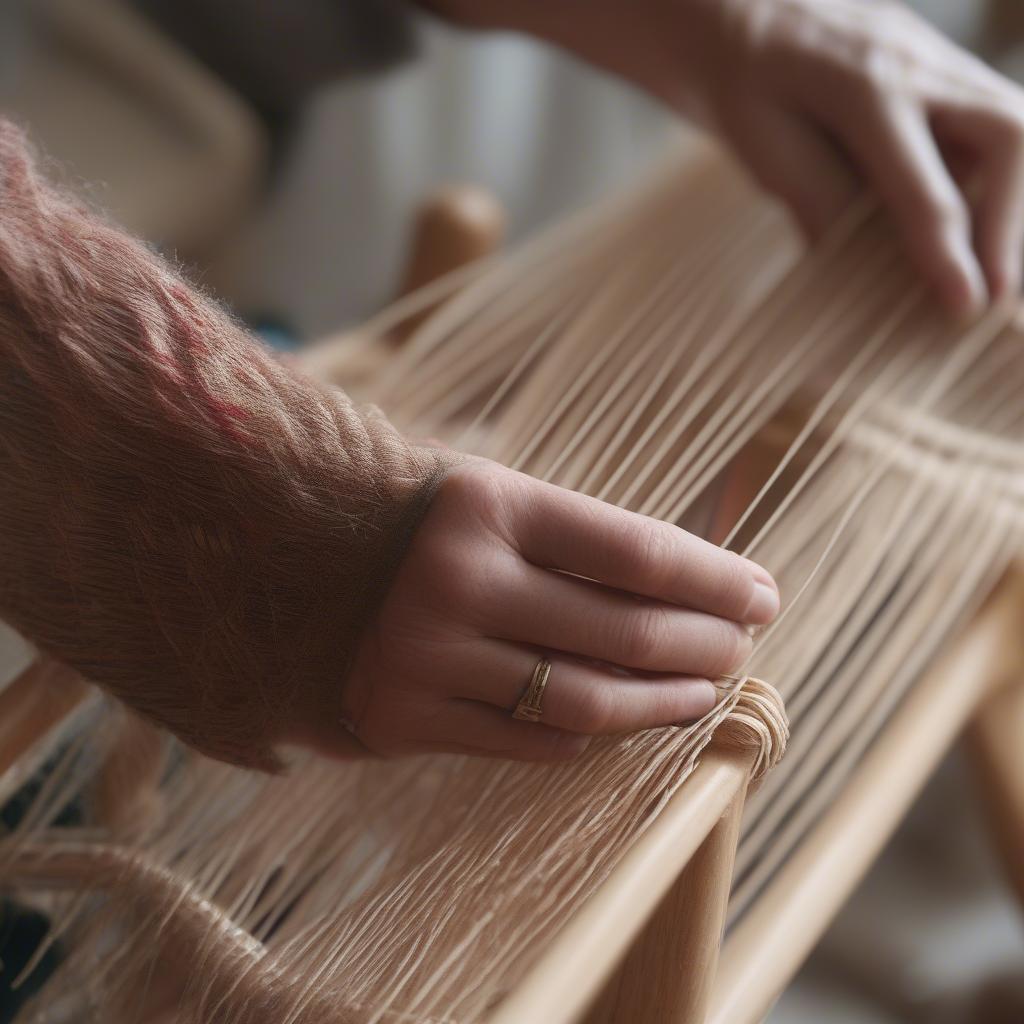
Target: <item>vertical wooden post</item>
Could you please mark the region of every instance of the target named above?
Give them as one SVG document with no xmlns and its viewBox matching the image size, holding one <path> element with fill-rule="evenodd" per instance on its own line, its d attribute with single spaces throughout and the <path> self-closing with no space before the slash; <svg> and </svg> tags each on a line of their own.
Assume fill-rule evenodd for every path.
<svg viewBox="0 0 1024 1024">
<path fill-rule="evenodd" d="M 659 905 L 585 1019 L 587 1024 L 642 1024 L 660 1022 L 675 1024 L 697 1024 L 703 1022 L 714 981 L 730 888 L 745 791 L 737 792 L 723 815 Z"/>
<path fill-rule="evenodd" d="M 522 1024 L 535 1021 L 547 1024 L 573 1024 L 587 1019 L 587 1013 L 657 911 L 735 799 L 746 790 L 753 757 L 749 750 L 719 749 L 712 744 L 689 779 L 673 795 L 589 899 L 566 920 L 522 980 L 511 989 L 487 1017 L 488 1024 Z M 695 907 L 688 905 L 671 917 L 672 928 L 684 928 Z M 674 956 L 667 965 L 675 976 L 686 969 Z M 646 1024 L 643 1017 L 635 1013 L 629 1018 L 633 1024 Z M 725 877 L 731 872 L 731 862 L 720 866 Z M 715 928 L 705 928 L 701 934 L 710 934 Z"/>
<path fill-rule="evenodd" d="M 965 736 L 969 756 L 978 779 L 981 801 L 996 848 L 1001 855 L 1008 877 L 1024 910 L 1024 670 L 1020 676 L 997 690 L 981 702 Z"/>
<path fill-rule="evenodd" d="M 18 760 L 69 714 L 84 698 L 88 690 L 87 684 L 70 668 L 50 658 L 39 657 L 0 691 L 0 775 L 17 764 Z"/>
</svg>

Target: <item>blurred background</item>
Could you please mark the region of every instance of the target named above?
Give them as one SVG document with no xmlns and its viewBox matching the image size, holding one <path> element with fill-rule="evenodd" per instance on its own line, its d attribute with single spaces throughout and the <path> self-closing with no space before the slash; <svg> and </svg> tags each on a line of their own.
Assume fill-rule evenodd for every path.
<svg viewBox="0 0 1024 1024">
<path fill-rule="evenodd" d="M 381 0 L 308 0 L 287 4 L 266 0 L 3 0 L 0 4 L 0 107 L 27 128 L 59 178 L 185 266 L 191 275 L 281 348 L 307 344 L 359 323 L 392 300 L 401 286 L 415 209 L 439 187 L 468 182 L 491 191 L 507 213 L 507 237 L 513 241 L 630 179 L 687 136 L 677 121 L 637 92 L 530 40 L 507 36 L 473 36 Z M 772 1023 L 1024 1022 L 1024 927 L 982 837 L 964 764 L 954 755 L 771 1016 Z M 949 33 L 1014 77 L 1024 77 L 1024 4 L 1019 0 L 921 0 L 916 5 Z M 24 653 L 15 637 L 0 632 L 0 685 L 21 666 Z M 0 960 L 17 937 L 0 933 Z M 373 41 L 356 51 L 353 39 Z"/>
</svg>

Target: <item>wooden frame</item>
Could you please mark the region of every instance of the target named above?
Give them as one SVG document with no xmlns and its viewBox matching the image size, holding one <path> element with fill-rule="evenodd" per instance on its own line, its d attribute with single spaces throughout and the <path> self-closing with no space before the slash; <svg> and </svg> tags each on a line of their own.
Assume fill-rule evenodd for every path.
<svg viewBox="0 0 1024 1024">
<path fill-rule="evenodd" d="M 751 762 L 749 754 L 710 747 L 691 776 L 632 847 L 598 891 L 566 922 L 522 980 L 489 1015 L 487 1024 L 571 1024 L 632 1024 L 709 1021 L 715 1024 L 744 1024 L 762 1019 L 877 856 L 939 762 L 966 726 L 993 832 L 1022 902 L 1024 898 L 1024 570 L 1017 567 L 905 698 L 829 808 L 727 936 L 722 938 Z M 0 694 L 0 704 L 29 699 L 23 722 L 0 742 L 0 772 L 24 769 L 82 699 L 82 687 L 59 697 L 25 685 Z M 352 368 L 335 343 L 323 344 L 310 363 Z M 484 216 L 488 232 L 498 234 L 493 221 Z"/>
<path fill-rule="evenodd" d="M 489 1024 L 544 1020 L 546 1024 L 707 1021 L 716 1024 L 750 1024 L 762 1020 L 884 846 L 937 765 L 968 723 L 976 758 L 981 762 L 991 820 L 1024 905 L 1024 592 L 1024 572 L 1016 571 L 912 690 L 836 800 L 718 950 L 749 767 L 733 754 L 712 750 L 591 901 L 568 922 L 524 980 L 489 1018 Z"/>
<path fill-rule="evenodd" d="M 750 765 L 740 753 L 710 748 L 697 768 L 596 894 L 564 926 L 526 976 L 490 1015 L 487 1024 L 515 1024 L 542 1019 L 546 1024 L 644 1024 L 648 1022 L 743 1024 L 762 1020 L 891 837 L 920 791 L 965 727 L 995 839 L 1024 907 L 1024 586 L 1024 566 L 1018 566 L 1005 579 L 988 602 L 911 690 L 834 802 L 723 942 L 723 931 Z M 471 239 L 439 247 L 440 252 L 470 251 L 481 257 L 496 244 L 497 231 L 484 229 L 455 199 L 430 207 L 431 228 L 448 238 L 466 233 Z M 459 258 L 432 259 L 430 239 L 420 229 L 412 257 L 418 285 L 459 266 Z"/>
<path fill-rule="evenodd" d="M 551 1024 L 633 1024 L 706 1021 L 716 1024 L 751 1024 L 761 1021 L 897 827 L 918 793 L 965 726 L 995 838 L 1024 906 L 1024 742 L 1024 571 L 1018 568 L 908 694 L 838 797 L 723 943 L 722 934 L 751 763 L 748 754 L 710 747 L 697 768 L 592 898 L 569 919 L 525 977 L 491 1014 L 487 1024 L 517 1024 L 536 1020 Z M 3 760 L 9 771 L 20 767 L 48 742 L 83 696 L 77 687 L 65 700 L 33 700 L 20 728 L 6 738 Z"/>
</svg>

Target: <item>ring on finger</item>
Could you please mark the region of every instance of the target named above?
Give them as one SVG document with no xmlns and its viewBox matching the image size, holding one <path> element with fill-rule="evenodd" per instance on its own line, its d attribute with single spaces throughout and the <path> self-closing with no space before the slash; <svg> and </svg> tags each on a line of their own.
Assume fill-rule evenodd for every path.
<svg viewBox="0 0 1024 1024">
<path fill-rule="evenodd" d="M 535 667 L 529 683 L 523 695 L 513 712 L 513 718 L 520 720 L 534 722 L 539 721 L 542 716 L 542 701 L 551 671 L 551 662 L 545 657 L 541 657 Z"/>
</svg>

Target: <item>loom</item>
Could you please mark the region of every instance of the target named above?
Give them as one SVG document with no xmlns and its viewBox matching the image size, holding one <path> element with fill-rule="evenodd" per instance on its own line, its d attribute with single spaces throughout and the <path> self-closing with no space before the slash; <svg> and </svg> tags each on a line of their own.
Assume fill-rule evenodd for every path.
<svg viewBox="0 0 1024 1024">
<path fill-rule="evenodd" d="M 17 1019 L 164 1022 L 472 1022 L 759 1021 L 968 721 L 997 836 L 1024 897 L 1022 592 L 1015 565 L 1024 537 L 1024 363 L 1017 309 L 995 308 L 970 325 L 948 323 L 916 282 L 882 217 L 863 201 L 813 250 L 804 253 L 778 208 L 757 195 L 722 155 L 703 149 L 500 259 L 471 264 L 422 289 L 364 328 L 358 342 L 315 349 L 308 362 L 381 406 L 400 427 L 693 530 L 756 558 L 779 579 L 785 606 L 738 677 L 719 681 L 720 705 L 695 725 L 597 740 L 577 762 L 553 766 L 481 761 L 454 756 L 340 765 L 297 754 L 284 778 L 243 771 L 193 754 L 53 662 L 40 659 L 0 694 L 0 794 L 6 800 L 45 763 L 44 781 L 18 827 L 0 841 L 0 880 L 7 891 L 45 907 L 53 926 L 47 940 L 64 949 L 62 964 Z M 88 810 L 81 826 L 56 827 L 57 815 L 76 799 Z M 393 339 L 411 318 L 417 325 L 401 346 Z"/>
</svg>

